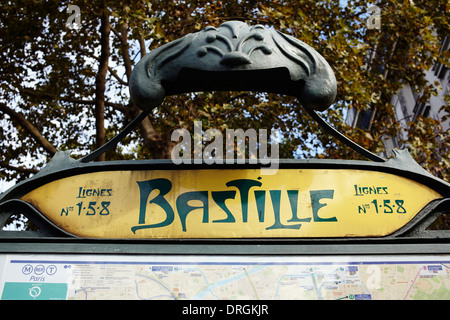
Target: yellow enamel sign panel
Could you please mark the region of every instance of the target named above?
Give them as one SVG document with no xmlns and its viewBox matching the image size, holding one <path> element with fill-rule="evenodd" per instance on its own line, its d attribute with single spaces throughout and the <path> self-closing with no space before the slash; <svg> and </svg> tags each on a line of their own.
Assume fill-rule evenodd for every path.
<svg viewBox="0 0 450 320">
<path fill-rule="evenodd" d="M 406 224 L 430 201 L 442 197 L 438 193 L 411 180 L 386 173 L 347 169 L 337 170 L 311 169 L 281 169 L 274 175 L 261 175 L 259 169 L 222 170 L 206 169 L 199 170 L 108 171 L 83 174 L 53 181 L 26 194 L 22 199 L 32 204 L 57 226 L 76 236 L 98 238 L 257 238 L 280 237 L 333 237 L 384 236 L 392 233 Z"/>
</svg>

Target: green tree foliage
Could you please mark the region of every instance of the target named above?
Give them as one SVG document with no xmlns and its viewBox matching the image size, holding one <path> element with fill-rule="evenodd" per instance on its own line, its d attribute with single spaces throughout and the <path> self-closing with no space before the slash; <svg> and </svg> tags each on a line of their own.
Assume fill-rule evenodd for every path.
<svg viewBox="0 0 450 320">
<path fill-rule="evenodd" d="M 225 21 L 240 20 L 252 24 L 264 24 L 290 34 L 315 48 L 331 65 L 338 81 L 338 95 L 335 104 L 322 114 L 340 131 L 373 152 L 384 152 L 382 137 L 386 135 L 396 136 L 400 128 L 395 119 L 390 98 L 405 83 L 411 84 L 426 99 L 437 91 L 436 85 L 425 82 L 424 72 L 438 61 L 448 64 L 448 52 L 439 53 L 442 36 L 449 35 L 449 5 L 446 0 L 381 2 L 381 29 L 367 29 L 368 8 L 374 4 L 369 1 L 355 0 L 340 6 L 338 1 L 255 1 L 251 0 L 215 1 L 170 1 L 152 0 L 126 1 L 107 0 L 91 1 L 18 0 L 1 2 L 0 14 L 0 177 L 7 180 L 23 179 L 42 168 L 57 150 L 73 150 L 73 158 L 81 157 L 113 137 L 141 111 L 129 100 L 128 83 L 133 66 L 149 51 L 186 34 L 198 31 L 209 25 L 217 26 Z M 169 158 L 174 143 L 170 139 L 173 130 L 179 128 L 193 129 L 193 120 L 201 120 L 204 129 L 249 128 L 279 128 L 283 133 L 280 157 L 359 158 L 355 154 L 321 131 L 295 99 L 271 94 L 257 94 L 249 91 L 186 94 L 167 98 L 159 109 L 154 111 L 140 126 L 102 160 L 124 159 Z M 411 126 L 406 143 L 419 163 L 436 175 L 448 180 L 450 175 L 448 161 L 450 140 L 448 132 L 443 132 L 436 120 L 420 119 Z M 343 114 L 348 107 L 364 110 L 371 108 L 377 112 L 370 130 L 353 129 L 343 123 Z M 79 29 L 70 29 L 65 24 L 73 13 L 67 11 L 70 4 L 80 7 L 81 23 Z"/>
</svg>

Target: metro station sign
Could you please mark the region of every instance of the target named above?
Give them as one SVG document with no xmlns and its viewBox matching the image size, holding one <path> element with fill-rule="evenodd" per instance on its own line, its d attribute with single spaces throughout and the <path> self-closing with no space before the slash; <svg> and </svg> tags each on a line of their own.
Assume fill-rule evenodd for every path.
<svg viewBox="0 0 450 320">
<path fill-rule="evenodd" d="M 98 238 L 299 238 L 332 237 L 377 237 L 391 234 L 411 221 L 426 204 L 443 196 L 438 192 L 412 180 L 389 173 L 354 169 L 281 169 L 274 175 L 262 175 L 259 169 L 205 169 L 197 170 L 120 170 L 85 173 L 56 180 L 45 184 L 22 196 L 21 200 L 30 203 L 58 227 L 77 237 Z"/>
</svg>

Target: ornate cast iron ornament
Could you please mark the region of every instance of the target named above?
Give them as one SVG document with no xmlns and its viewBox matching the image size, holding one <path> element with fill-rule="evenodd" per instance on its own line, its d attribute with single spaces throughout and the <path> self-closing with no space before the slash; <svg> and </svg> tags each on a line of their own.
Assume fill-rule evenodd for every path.
<svg viewBox="0 0 450 320">
<path fill-rule="evenodd" d="M 323 111 L 333 103 L 336 95 L 336 80 L 333 72 L 327 62 L 311 47 L 293 37 L 260 25 L 250 27 L 243 22 L 229 21 L 217 28 L 210 26 L 199 32 L 188 35 L 153 51 L 141 60 L 134 70 L 130 84 L 130 91 L 134 103 L 144 110 L 157 107 L 167 95 L 198 91 L 245 90 L 272 92 L 295 96 L 301 100 L 303 106 L 315 110 Z"/>
<path fill-rule="evenodd" d="M 179 238 L 176 233 L 156 235 L 149 231 L 174 226 L 175 207 L 181 221 L 181 235 L 190 227 L 187 218 L 193 210 L 203 209 L 203 217 L 198 228 L 202 233 L 202 223 L 223 224 L 236 222 L 236 218 L 226 205 L 225 200 L 233 199 L 237 191 L 216 189 L 207 191 L 195 191 L 197 186 L 192 186 L 192 191 L 181 193 L 174 201 L 165 197 L 172 188 L 172 180 L 177 181 L 179 190 L 186 188 L 179 181 L 181 175 L 189 176 L 193 172 L 204 177 L 200 187 L 237 175 L 236 179 L 226 182 L 226 187 L 237 187 L 241 197 L 243 233 L 219 229 L 223 235 L 218 238 L 247 237 L 348 237 L 448 237 L 447 233 L 431 233 L 425 230 L 431 221 L 448 209 L 450 201 L 450 184 L 434 177 L 419 166 L 406 151 L 396 152 L 396 157 L 388 161 L 364 149 L 335 130 L 315 112 L 325 110 L 333 103 L 336 96 L 336 79 L 328 63 L 314 49 L 297 39 L 262 25 L 249 26 L 243 22 L 229 21 L 216 28 L 211 26 L 199 32 L 187 35 L 150 52 L 136 65 L 130 80 L 130 93 L 133 101 L 143 112 L 118 135 L 102 147 L 77 162 L 64 152 L 58 152 L 49 164 L 33 177 L 15 186 L 0 196 L 0 226 L 13 213 L 19 209 L 38 225 L 41 231 L 40 236 L 128 238 L 155 238 Z M 223 90 L 254 91 L 272 92 L 297 97 L 305 110 L 328 132 L 342 142 L 374 161 L 318 160 L 280 160 L 281 175 L 290 185 L 288 190 L 281 190 L 276 178 L 269 183 L 270 190 L 255 190 L 254 195 L 259 217 L 258 227 L 246 234 L 247 222 L 250 217 L 247 200 L 251 188 L 263 186 L 262 178 L 250 174 L 258 165 L 175 165 L 169 161 L 152 160 L 144 161 L 114 161 L 103 163 L 90 163 L 99 155 L 115 145 L 154 109 L 160 105 L 166 96 L 195 91 L 219 91 Z M 359 233 L 358 226 L 343 232 L 336 232 L 332 225 L 342 219 L 336 215 L 325 217 L 323 199 L 335 199 L 342 197 L 339 211 L 346 211 L 347 202 L 353 203 L 353 215 L 369 214 L 374 224 L 383 214 L 393 221 L 391 215 L 406 220 L 404 224 L 389 229 L 382 225 L 380 233 L 369 228 L 367 233 Z M 325 181 L 318 187 L 311 182 L 310 189 L 303 190 L 295 179 L 310 179 L 315 176 L 337 181 L 348 175 L 358 180 L 349 184 L 337 183 L 335 190 Z M 422 202 L 415 201 L 415 207 L 407 203 L 401 187 L 407 184 L 409 189 L 416 186 L 423 196 Z M 160 222 L 148 222 L 147 203 L 156 204 L 165 214 Z M 134 210 L 140 219 L 124 233 L 119 232 L 121 219 Z M 213 201 L 228 214 L 227 218 L 210 221 L 208 202 Z M 298 210 L 302 193 L 309 197 L 312 217 L 300 217 Z M 266 195 L 271 198 L 274 225 L 263 226 Z M 93 234 L 82 232 L 93 226 L 77 222 L 79 217 L 97 215 Z M 303 230 L 301 226 L 312 222 L 329 227 L 308 229 L 315 232 L 295 234 L 295 230 Z M 61 205 L 58 193 L 63 191 L 71 196 L 76 203 Z M 115 207 L 111 197 L 120 191 L 118 198 L 126 205 Z M 134 196 L 140 195 L 140 200 L 134 201 L 126 190 L 137 189 Z M 190 198 L 201 201 L 204 206 L 196 207 L 188 203 Z M 160 195 L 149 201 L 151 190 L 159 189 Z M 281 216 L 289 211 L 291 224 L 282 221 Z M 290 205 L 281 205 L 283 191 L 288 198 Z M 377 184 L 370 185 L 372 177 L 379 179 Z M 142 237 L 137 233 L 143 230 L 150 232 Z M 130 208 L 135 201 L 140 208 Z M 211 174 L 204 174 L 206 169 L 212 169 Z M 241 172 L 247 179 L 237 178 Z M 195 176 L 187 185 L 195 184 Z M 57 209 L 50 200 L 59 203 Z M 8 236 L 7 232 L 0 232 L 0 236 Z M 278 233 L 264 234 L 275 229 Z M 381 181 L 393 183 L 384 185 Z"/>
</svg>

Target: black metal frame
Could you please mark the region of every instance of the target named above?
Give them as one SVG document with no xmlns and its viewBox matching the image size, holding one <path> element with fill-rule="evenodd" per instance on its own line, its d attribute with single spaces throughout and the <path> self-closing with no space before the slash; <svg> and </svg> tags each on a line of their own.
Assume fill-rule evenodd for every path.
<svg viewBox="0 0 450 320">
<path fill-rule="evenodd" d="M 39 227 L 40 232 L 26 232 L 0 231 L 0 239 L 19 237 L 33 239 L 72 239 L 77 242 L 82 240 L 60 229 L 29 203 L 19 200 L 22 196 L 38 187 L 55 180 L 86 173 L 125 170 L 184 170 L 225 169 L 250 169 L 261 168 L 261 164 L 217 164 L 211 165 L 185 164 L 175 165 L 169 160 L 125 161 L 113 161 L 102 163 L 95 162 L 85 163 L 78 161 L 74 161 L 67 155 L 58 157 L 49 164 L 50 169 L 46 170 L 23 182 L 10 189 L 0 200 L 0 223 L 8 218 L 12 212 L 20 211 Z M 400 229 L 387 236 L 376 238 L 363 237 L 359 238 L 352 238 L 353 242 L 369 240 L 373 243 L 396 239 L 408 239 L 412 241 L 435 238 L 439 242 L 450 241 L 450 230 L 427 230 L 426 228 L 441 214 L 447 212 L 450 207 L 450 185 L 426 172 L 410 158 L 409 153 L 397 151 L 397 157 L 383 163 L 351 160 L 280 160 L 279 169 L 326 169 L 330 170 L 349 169 L 390 173 L 410 179 L 428 186 L 441 194 L 443 198 L 431 202 L 420 211 L 410 222 Z M 314 241 L 326 241 L 332 243 L 347 243 L 347 239 L 337 238 L 326 238 L 316 239 L 296 238 L 294 239 L 275 239 L 280 243 L 293 243 L 302 244 Z M 146 240 L 139 239 L 127 241 L 132 241 L 155 243 L 165 243 L 165 240 Z M 241 239 L 240 241 L 251 241 L 264 244 L 271 240 L 263 239 L 253 239 L 249 240 Z M 234 240 L 226 239 L 220 240 L 206 239 L 212 243 L 227 243 Z M 190 241 L 204 241 L 193 239 L 180 240 L 176 243 L 190 243 Z M 108 239 L 120 244 L 122 240 Z M 94 242 L 98 239 L 89 239 Z"/>
</svg>

